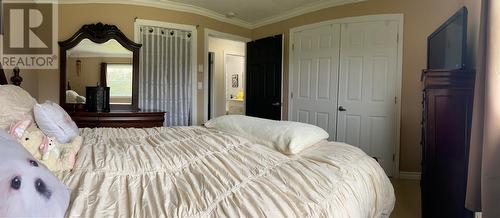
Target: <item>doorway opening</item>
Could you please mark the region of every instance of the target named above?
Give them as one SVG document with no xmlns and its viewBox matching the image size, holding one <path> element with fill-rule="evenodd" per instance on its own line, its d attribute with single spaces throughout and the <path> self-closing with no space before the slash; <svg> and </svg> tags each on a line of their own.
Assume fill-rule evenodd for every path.
<svg viewBox="0 0 500 218">
<path fill-rule="evenodd" d="M 245 115 L 245 90 L 246 76 L 245 72 L 246 68 L 246 42 L 240 41 L 216 37 L 217 36 L 208 36 L 208 61 L 208 80 L 207 89 L 208 93 L 207 106 L 207 119 L 215 118 L 223 115 L 234 114 Z"/>
</svg>

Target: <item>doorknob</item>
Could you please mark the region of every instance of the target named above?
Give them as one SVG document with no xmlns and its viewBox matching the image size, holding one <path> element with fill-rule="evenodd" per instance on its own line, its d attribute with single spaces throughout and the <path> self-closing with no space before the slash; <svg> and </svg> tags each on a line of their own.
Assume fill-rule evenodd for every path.
<svg viewBox="0 0 500 218">
<path fill-rule="evenodd" d="M 274 102 L 276 103 L 272 103 L 272 106 L 281 106 L 281 103 L 279 102 Z"/>
<path fill-rule="evenodd" d="M 343 106 L 341 106 L 337 109 L 342 112 L 347 111 Z"/>
</svg>

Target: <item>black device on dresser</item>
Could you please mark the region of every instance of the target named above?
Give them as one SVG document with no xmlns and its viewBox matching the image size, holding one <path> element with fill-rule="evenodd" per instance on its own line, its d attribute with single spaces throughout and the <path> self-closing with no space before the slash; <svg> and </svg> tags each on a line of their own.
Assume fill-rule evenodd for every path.
<svg viewBox="0 0 500 218">
<path fill-rule="evenodd" d="M 88 112 L 109 112 L 110 110 L 110 87 L 109 87 L 98 86 L 100 85 L 93 87 L 86 86 L 86 101 L 85 110 Z"/>
<path fill-rule="evenodd" d="M 435 32 L 429 37 L 428 60 L 428 69 L 422 71 L 423 93 L 422 140 L 422 174 L 421 183 L 422 205 L 422 218 L 466 218 L 473 217 L 473 213 L 465 208 L 465 199 L 467 183 L 468 159 L 469 142 L 473 103 L 473 97 L 475 72 L 469 69 L 465 61 L 466 49 L 467 19 L 467 8 L 462 8 Z"/>
</svg>

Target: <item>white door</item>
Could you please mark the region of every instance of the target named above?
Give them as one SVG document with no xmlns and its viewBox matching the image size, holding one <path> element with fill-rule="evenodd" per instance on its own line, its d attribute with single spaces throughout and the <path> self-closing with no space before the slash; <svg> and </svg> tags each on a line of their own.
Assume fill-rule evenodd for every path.
<svg viewBox="0 0 500 218">
<path fill-rule="evenodd" d="M 293 61 L 293 69 L 291 72 L 291 95 L 290 120 L 313 124 L 323 128 L 330 134 L 330 140 L 335 140 L 337 113 L 336 109 L 337 101 L 339 59 L 340 37 L 340 24 L 328 25 L 299 32 L 294 35 Z"/>
<path fill-rule="evenodd" d="M 342 37 L 340 57 L 340 71 L 339 80 L 337 140 L 359 147 L 369 155 L 376 158 L 389 176 L 393 175 L 393 158 L 396 140 L 395 132 L 396 98 L 396 79 L 398 48 L 398 21 L 377 21 L 375 22 L 366 22 L 342 24 Z"/>
</svg>

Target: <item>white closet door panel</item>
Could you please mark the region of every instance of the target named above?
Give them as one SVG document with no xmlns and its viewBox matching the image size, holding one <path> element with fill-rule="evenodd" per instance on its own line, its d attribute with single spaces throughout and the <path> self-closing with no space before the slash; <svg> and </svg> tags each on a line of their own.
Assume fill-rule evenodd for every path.
<svg viewBox="0 0 500 218">
<path fill-rule="evenodd" d="M 374 22 L 351 23 L 342 25 L 342 36 L 340 60 L 338 106 L 343 107 L 346 111 L 339 111 L 338 118 L 337 140 L 359 147 L 371 156 L 376 157 L 388 175 L 392 175 L 395 140 L 395 100 L 396 92 L 395 81 L 397 65 L 398 40 L 397 42 L 398 23 L 390 21 L 378 21 Z"/>
<path fill-rule="evenodd" d="M 299 32 L 294 35 L 294 49 L 292 52 L 293 60 L 293 68 L 290 75 L 291 85 L 291 91 L 293 96 L 291 104 L 291 115 L 290 120 L 313 124 L 321 127 L 330 133 L 330 140 L 335 140 L 337 113 L 335 109 L 337 104 L 338 77 L 339 61 L 340 37 L 340 25 L 327 25 Z"/>
</svg>

